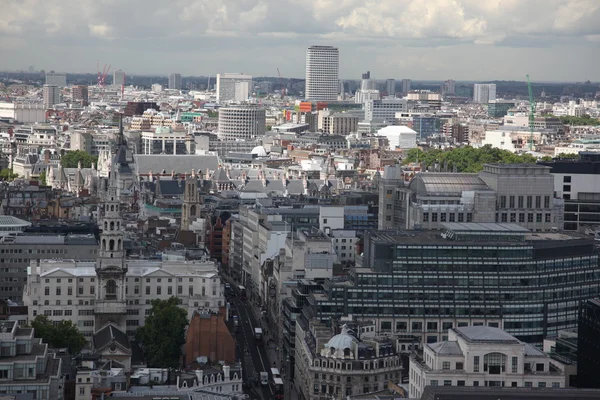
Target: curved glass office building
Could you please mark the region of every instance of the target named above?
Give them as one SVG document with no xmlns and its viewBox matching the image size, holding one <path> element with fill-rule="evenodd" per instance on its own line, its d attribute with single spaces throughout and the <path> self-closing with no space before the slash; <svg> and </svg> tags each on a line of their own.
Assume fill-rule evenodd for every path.
<svg viewBox="0 0 600 400">
<path fill-rule="evenodd" d="M 342 316 L 353 316 L 356 320 L 377 321 L 379 332 L 407 333 L 429 343 L 445 340 L 448 329 L 458 326 L 485 325 L 501 328 L 523 341 L 534 344 L 541 344 L 544 337 L 556 335 L 560 329 L 576 327 L 579 301 L 599 296 L 600 285 L 600 269 L 593 239 L 556 232 L 544 233 L 533 233 L 515 224 L 445 223 L 443 232 L 373 232 L 365 236 L 363 253 L 347 282 L 328 281 L 325 285 L 325 293 L 308 296 L 309 305 L 304 311 L 307 317 L 315 317 L 325 320 Z"/>
</svg>

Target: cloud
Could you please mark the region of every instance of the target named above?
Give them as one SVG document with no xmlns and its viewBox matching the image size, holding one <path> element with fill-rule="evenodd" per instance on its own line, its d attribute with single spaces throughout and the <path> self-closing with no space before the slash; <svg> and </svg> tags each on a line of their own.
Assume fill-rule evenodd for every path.
<svg viewBox="0 0 600 400">
<path fill-rule="evenodd" d="M 112 39 L 114 38 L 113 33 L 113 28 L 110 26 L 106 24 L 89 24 L 88 27 L 91 35 L 100 38 L 108 39 Z"/>
</svg>

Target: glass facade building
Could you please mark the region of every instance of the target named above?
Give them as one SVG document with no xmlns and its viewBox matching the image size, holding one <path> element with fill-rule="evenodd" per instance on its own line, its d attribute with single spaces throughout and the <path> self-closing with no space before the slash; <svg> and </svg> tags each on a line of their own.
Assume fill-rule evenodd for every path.
<svg viewBox="0 0 600 400">
<path fill-rule="evenodd" d="M 308 316 L 325 320 L 351 315 L 357 319 L 378 320 L 378 331 L 410 334 L 429 343 L 445 340 L 446 330 L 457 326 L 486 325 L 501 328 L 523 341 L 534 344 L 541 344 L 546 336 L 558 335 L 558 330 L 577 327 L 578 306 L 580 301 L 598 296 L 600 287 L 600 270 L 592 239 L 574 237 L 559 233 L 532 233 L 514 224 L 447 223 L 443 233 L 425 232 L 372 232 L 365 235 L 363 256 L 351 272 L 351 282 L 342 284 L 330 281 L 324 285 L 325 293 L 308 296 L 308 306 L 302 311 Z"/>
</svg>

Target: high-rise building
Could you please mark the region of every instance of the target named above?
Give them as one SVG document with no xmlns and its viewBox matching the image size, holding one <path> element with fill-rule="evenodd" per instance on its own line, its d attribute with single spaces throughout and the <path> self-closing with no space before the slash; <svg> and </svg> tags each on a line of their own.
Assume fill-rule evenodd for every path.
<svg viewBox="0 0 600 400">
<path fill-rule="evenodd" d="M 411 89 L 411 80 L 409 79 L 402 79 L 401 85 L 403 94 L 407 94 Z"/>
<path fill-rule="evenodd" d="M 49 85 L 47 84 L 43 86 L 43 100 L 44 108 L 48 109 L 53 107 L 56 104 L 60 103 L 60 91 L 57 85 Z"/>
<path fill-rule="evenodd" d="M 305 99 L 313 101 L 334 101 L 338 99 L 339 85 L 339 49 L 332 46 L 312 46 L 307 49 L 306 56 L 306 68 Z"/>
<path fill-rule="evenodd" d="M 455 80 L 450 79 L 445 81 L 445 93 L 448 94 L 455 94 L 456 88 L 456 84 Z"/>
<path fill-rule="evenodd" d="M 46 74 L 46 82 L 44 82 L 48 85 L 54 85 L 59 87 L 63 87 L 67 86 L 66 73 L 61 73 L 49 72 L 47 73 Z"/>
<path fill-rule="evenodd" d="M 169 76 L 168 85 L 169 89 L 176 89 L 178 90 L 182 88 L 182 78 L 181 74 L 177 73 L 171 73 Z"/>
<path fill-rule="evenodd" d="M 474 84 L 473 89 L 473 103 L 488 104 L 492 100 L 496 100 L 496 84 Z"/>
<path fill-rule="evenodd" d="M 387 79 L 386 82 L 386 91 L 388 96 L 395 96 L 396 90 L 396 84 L 395 79 Z"/>
<path fill-rule="evenodd" d="M 221 74 L 217 74 L 216 85 L 217 103 L 223 103 L 235 101 L 243 102 L 248 100 L 248 96 L 253 88 L 252 77 L 251 75 L 236 73 L 223 73 Z M 240 85 L 240 83 L 245 83 L 245 85 Z"/>
<path fill-rule="evenodd" d="M 397 112 L 407 111 L 408 107 L 407 106 L 408 102 L 404 99 L 383 99 L 381 100 L 370 100 L 365 103 L 365 121 L 375 122 L 385 122 L 391 125 L 395 123 L 395 116 Z"/>
<path fill-rule="evenodd" d="M 113 85 L 116 86 L 123 86 L 125 83 L 126 75 L 124 71 L 120 70 L 117 70 L 113 72 Z"/>
<path fill-rule="evenodd" d="M 578 387 L 583 388 L 600 388 L 600 376 L 598 372 L 600 368 L 600 342 L 598 338 L 600 334 L 600 300 L 596 299 L 584 301 L 579 305 L 578 328 L 577 355 L 577 377 Z"/>
<path fill-rule="evenodd" d="M 264 109 L 253 106 L 240 106 L 238 107 L 223 107 L 219 109 L 218 116 L 218 137 L 225 140 L 248 139 L 254 139 L 265 135 L 265 126 L 266 114 Z"/>
<path fill-rule="evenodd" d="M 72 97 L 73 102 L 80 102 L 82 106 L 84 106 L 88 105 L 88 87 L 84 85 L 77 85 L 72 87 L 71 91 Z"/>
</svg>

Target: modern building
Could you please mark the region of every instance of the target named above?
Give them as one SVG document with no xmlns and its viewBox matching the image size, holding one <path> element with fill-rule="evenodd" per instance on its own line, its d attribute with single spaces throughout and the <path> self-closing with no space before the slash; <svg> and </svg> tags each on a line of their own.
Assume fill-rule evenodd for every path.
<svg viewBox="0 0 600 400">
<path fill-rule="evenodd" d="M 265 109 L 255 106 L 234 106 L 230 107 L 223 107 L 219 109 L 218 122 L 218 136 L 220 140 L 254 139 L 264 136 L 266 129 L 265 121 L 266 117 Z"/>
<path fill-rule="evenodd" d="M 310 46 L 306 52 L 306 68 L 305 91 L 305 99 L 312 101 L 333 101 L 337 100 L 339 91 L 339 49 L 331 46 Z"/>
<path fill-rule="evenodd" d="M 401 377 L 402 363 L 396 341 L 390 338 L 366 338 L 358 339 L 356 334 L 345 325 L 341 326 L 341 333 L 331 336 L 331 329 L 316 321 L 310 321 L 302 316 L 296 322 L 296 335 L 294 380 L 302 398 L 309 400 L 326 400 L 334 398 L 346 398 L 346 396 L 376 392 L 386 389 L 389 381 L 399 382 Z"/>
<path fill-rule="evenodd" d="M 238 102 L 243 102 L 247 101 L 253 90 L 253 83 L 251 75 L 236 73 L 223 73 L 217 74 L 216 83 L 216 99 L 217 103 Z"/>
<path fill-rule="evenodd" d="M 112 85 L 120 87 L 124 85 L 126 80 L 126 75 L 124 71 L 120 70 L 117 70 L 113 72 L 113 81 Z"/>
<path fill-rule="evenodd" d="M 43 103 L 39 102 L 35 103 L 27 102 L 22 103 L 8 102 L 0 102 L 0 119 L 14 120 L 23 123 L 37 123 L 46 121 L 46 109 Z"/>
<path fill-rule="evenodd" d="M 534 233 L 514 224 L 445 223 L 443 233 L 423 231 L 382 231 L 366 233 L 352 273 L 346 281 L 331 281 L 326 284 L 322 293 L 309 296 L 304 312 L 322 321 L 347 315 L 359 320 L 374 320 L 376 332 L 402 333 L 414 337 L 418 343 L 434 343 L 446 340 L 447 330 L 456 327 L 482 325 L 500 328 L 528 343 L 541 346 L 544 338 L 557 335 L 560 330 L 577 327 L 578 302 L 597 297 L 600 292 L 600 269 L 593 239 L 559 233 Z"/>
<path fill-rule="evenodd" d="M 565 374 L 552 363 L 550 357 L 534 346 L 524 343 L 501 329 L 485 326 L 455 327 L 448 330 L 448 340 L 425 344 L 422 353 L 414 353 L 410 358 L 409 381 L 409 398 L 421 398 L 426 386 L 464 386 L 550 388 L 558 389 L 565 387 Z"/>
<path fill-rule="evenodd" d="M 454 95 L 456 91 L 456 81 L 451 79 L 447 80 L 446 80 L 444 84 L 445 88 L 445 93 L 450 95 Z"/>
<path fill-rule="evenodd" d="M 14 321 L 5 321 L 0 321 L 0 339 L 3 345 L 0 357 L 0 393 L 2 397 L 19 393 L 28 394 L 30 399 L 49 400 L 62 400 L 64 396 L 64 381 L 62 360 L 54 353 L 49 351 L 48 344 L 42 343 L 42 339 L 34 337 L 34 329 L 21 327 Z M 16 397 L 8 396 L 12 399 Z"/>
<path fill-rule="evenodd" d="M 84 85 L 76 85 L 71 88 L 72 101 L 74 102 L 78 102 L 83 106 L 87 106 L 88 104 L 88 87 Z"/>
<path fill-rule="evenodd" d="M 47 84 L 43 86 L 43 104 L 45 109 L 50 109 L 56 104 L 60 104 L 60 90 L 58 86 L 54 85 L 47 85 Z"/>
<path fill-rule="evenodd" d="M 395 96 L 396 92 L 396 83 L 395 79 L 387 79 L 386 82 L 386 92 L 388 96 Z"/>
<path fill-rule="evenodd" d="M 382 99 L 380 100 L 370 100 L 365 103 L 365 121 L 374 122 L 382 122 L 391 125 L 395 123 L 396 119 L 396 112 L 404 112 L 408 111 L 408 102 L 404 99 Z"/>
<path fill-rule="evenodd" d="M 168 79 L 168 88 L 171 89 L 175 89 L 180 90 L 182 87 L 182 78 L 181 74 L 177 73 L 170 73 Z"/>
<path fill-rule="evenodd" d="M 411 90 L 411 80 L 409 79 L 402 79 L 401 84 L 402 93 L 405 95 L 409 93 Z"/>
<path fill-rule="evenodd" d="M 413 130 L 417 132 L 418 139 L 422 139 L 430 137 L 439 134 L 439 127 L 440 119 L 432 114 L 416 113 L 412 113 L 412 126 Z"/>
<path fill-rule="evenodd" d="M 59 87 L 63 87 L 67 86 L 67 77 L 65 73 L 48 72 L 47 71 L 45 79 L 46 77 L 45 84 L 47 85 L 51 85 Z"/>
<path fill-rule="evenodd" d="M 189 135 L 187 131 L 178 131 L 166 126 L 160 126 L 151 131 L 144 131 L 141 135 L 141 154 L 169 154 L 173 155 L 194 154 L 195 150 L 194 148 L 195 142 L 193 136 Z"/>
<path fill-rule="evenodd" d="M 378 130 L 377 135 L 385 137 L 388 139 L 389 149 L 393 151 L 411 149 L 416 147 L 417 133 L 412 129 L 406 126 L 401 126 L 391 125 Z"/>
<path fill-rule="evenodd" d="M 496 84 L 473 84 L 473 102 L 481 104 L 489 104 L 489 102 L 496 99 Z"/>
<path fill-rule="evenodd" d="M 507 115 L 509 110 L 515 107 L 517 101 L 511 100 L 496 99 L 488 101 L 488 116 L 494 118 L 502 118 Z"/>
<path fill-rule="evenodd" d="M 317 124 L 318 130 L 331 135 L 347 135 L 353 132 L 356 132 L 358 127 L 358 123 L 361 117 L 357 114 L 353 112 L 333 112 L 328 109 L 318 111 L 317 120 Z"/>
<path fill-rule="evenodd" d="M 411 91 L 407 94 L 407 98 L 410 107 L 420 109 L 424 108 L 434 110 L 439 110 L 441 106 L 442 97 L 440 93 L 432 92 L 428 90 L 414 90 L 416 91 Z"/>
<path fill-rule="evenodd" d="M 582 302 L 579 306 L 578 331 L 577 334 L 577 385 L 581 388 L 591 388 L 600 389 L 600 376 L 597 374 L 600 369 L 600 343 L 598 339 L 600 332 L 600 300 L 596 299 L 591 299 Z"/>
</svg>

